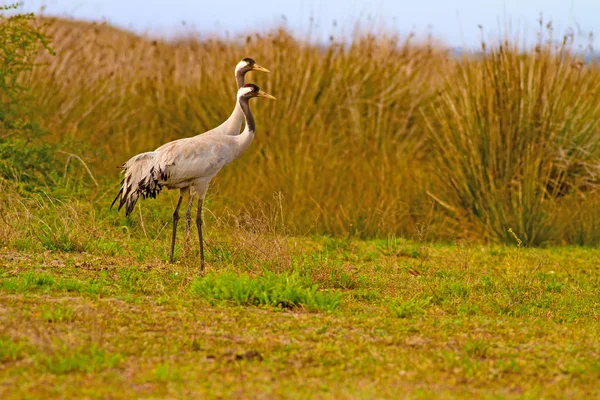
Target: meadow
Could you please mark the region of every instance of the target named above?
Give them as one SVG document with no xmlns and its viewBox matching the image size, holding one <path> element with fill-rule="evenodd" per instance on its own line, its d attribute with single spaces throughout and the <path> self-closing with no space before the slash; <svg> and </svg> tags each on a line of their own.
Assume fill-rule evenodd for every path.
<svg viewBox="0 0 600 400">
<path fill-rule="evenodd" d="M 191 35 L 167 41 L 143 37 L 103 24 L 18 15 L 0 22 L 0 70 L 0 391 L 2 399 L 43 398 L 585 398 L 600 397 L 600 307 L 598 161 L 600 70 L 585 48 L 577 48 L 572 34 L 560 35 L 543 22 L 533 47 L 523 47 L 516 37 L 482 45 L 481 52 L 456 56 L 438 42 L 390 34 L 358 35 L 348 44 L 333 38 L 324 46 L 291 36 L 284 28 L 223 40 Z M 199 273 L 197 240 L 185 241 L 181 229 L 174 264 L 167 264 L 171 217 L 178 194 L 164 192 L 155 200 L 141 201 L 129 219 L 109 207 L 121 181 L 116 166 L 135 154 L 152 149 L 169 140 L 201 133 L 226 119 L 235 103 L 234 65 L 248 55 L 274 73 L 251 74 L 246 78 L 279 99 L 271 104 L 252 103 L 259 132 L 249 151 L 217 176 L 205 204 L 206 274 Z"/>
</svg>

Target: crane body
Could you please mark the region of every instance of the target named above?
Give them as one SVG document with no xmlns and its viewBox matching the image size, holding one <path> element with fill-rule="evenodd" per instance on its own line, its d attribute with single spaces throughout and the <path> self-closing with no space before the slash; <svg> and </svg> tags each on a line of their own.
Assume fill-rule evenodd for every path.
<svg viewBox="0 0 600 400">
<path fill-rule="evenodd" d="M 188 193 L 192 199 L 191 189 L 198 197 L 198 209 L 196 217 L 196 224 L 198 228 L 200 247 L 201 269 L 204 270 L 204 255 L 202 231 L 202 204 L 211 181 L 222 168 L 236 159 L 251 145 L 255 135 L 255 122 L 247 101 L 254 97 L 275 98 L 259 89 L 256 85 L 248 84 L 238 90 L 236 108 L 240 109 L 246 122 L 246 126 L 243 132 L 235 136 L 216 133 L 212 131 L 192 137 L 180 139 L 164 144 L 152 152 L 147 152 L 136 155 L 121 166 L 124 176 L 119 193 L 113 202 L 113 206 L 119 199 L 119 210 L 125 205 L 126 215 L 131 214 L 138 199 L 150 197 L 155 198 L 163 188 L 180 190 L 180 196 L 173 215 L 173 230 L 170 257 L 170 262 L 173 262 L 177 223 L 179 219 L 179 209 L 184 196 Z"/>
</svg>

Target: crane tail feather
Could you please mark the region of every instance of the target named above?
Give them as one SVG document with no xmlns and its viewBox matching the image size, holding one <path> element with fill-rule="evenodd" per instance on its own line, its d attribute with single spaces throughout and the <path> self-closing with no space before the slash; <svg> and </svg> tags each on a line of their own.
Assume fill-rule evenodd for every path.
<svg viewBox="0 0 600 400">
<path fill-rule="evenodd" d="M 154 165 L 155 161 L 155 152 L 143 153 L 132 158 L 120 167 L 124 175 L 119 192 L 111 205 L 111 209 L 119 198 L 119 204 L 118 209 L 120 211 L 125 206 L 126 217 L 132 213 L 136 203 L 140 196 L 144 199 L 150 197 L 154 199 L 161 190 L 163 186 L 161 179 L 166 176 L 164 169 L 158 168 Z"/>
<path fill-rule="evenodd" d="M 122 191 L 123 190 L 120 190 L 116 197 L 114 199 L 112 203 L 111 204 L 110 209 L 112 209 L 117 200 L 121 197 Z M 120 207 L 119 208 L 120 210 Z"/>
</svg>

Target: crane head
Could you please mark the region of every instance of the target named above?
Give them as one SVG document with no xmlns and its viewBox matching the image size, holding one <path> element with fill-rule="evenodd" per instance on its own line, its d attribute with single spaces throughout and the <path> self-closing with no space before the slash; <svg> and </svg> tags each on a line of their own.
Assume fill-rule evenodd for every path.
<svg viewBox="0 0 600 400">
<path fill-rule="evenodd" d="M 269 94 L 263 91 L 257 86 L 251 83 L 250 84 L 246 84 L 238 90 L 238 97 L 243 97 L 247 99 L 254 97 L 262 97 L 274 100 L 276 100 L 276 98 Z"/>
<path fill-rule="evenodd" d="M 257 71 L 269 73 L 271 72 L 269 70 L 259 65 L 251 58 L 243 58 L 236 66 L 235 71 L 235 75 L 238 76 L 238 74 L 244 74 L 250 71 Z"/>
</svg>

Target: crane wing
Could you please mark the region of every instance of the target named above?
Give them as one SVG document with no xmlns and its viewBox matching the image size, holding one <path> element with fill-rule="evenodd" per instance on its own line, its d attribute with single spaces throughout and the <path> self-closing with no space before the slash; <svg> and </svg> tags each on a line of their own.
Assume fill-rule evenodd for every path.
<svg viewBox="0 0 600 400">
<path fill-rule="evenodd" d="M 197 179 L 211 179 L 217 174 L 219 170 L 233 159 L 233 154 L 227 142 L 232 138 L 225 136 L 199 136 L 177 140 L 168 143 L 151 152 L 142 153 L 133 157 L 120 167 L 124 174 L 119 194 L 115 198 L 111 207 L 119 200 L 119 211 L 125 204 L 127 216 L 131 213 L 139 197 L 145 198 L 150 197 L 154 199 L 164 186 L 172 188 L 177 187 L 183 187 Z"/>
</svg>

